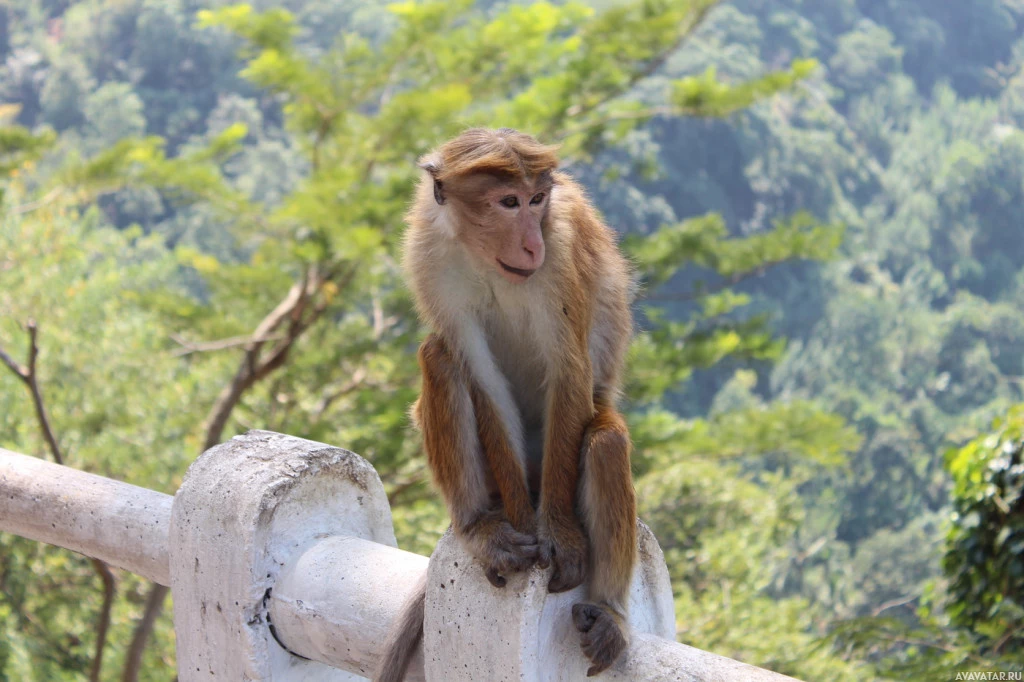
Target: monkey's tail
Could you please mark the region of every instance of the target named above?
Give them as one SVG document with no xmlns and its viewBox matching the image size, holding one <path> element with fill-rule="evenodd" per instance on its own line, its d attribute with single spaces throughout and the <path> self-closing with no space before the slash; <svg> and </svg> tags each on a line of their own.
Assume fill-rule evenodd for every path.
<svg viewBox="0 0 1024 682">
<path fill-rule="evenodd" d="M 373 682 L 402 682 L 412 657 L 421 641 L 423 632 L 425 596 L 428 572 L 424 571 L 411 596 L 403 606 L 402 611 L 392 625 L 388 635 L 383 654 L 373 678 Z"/>
</svg>

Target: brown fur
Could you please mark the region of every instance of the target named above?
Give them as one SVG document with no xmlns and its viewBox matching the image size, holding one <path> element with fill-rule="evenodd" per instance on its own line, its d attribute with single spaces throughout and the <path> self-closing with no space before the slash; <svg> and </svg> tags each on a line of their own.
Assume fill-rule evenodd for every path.
<svg viewBox="0 0 1024 682">
<path fill-rule="evenodd" d="M 478 388 L 473 385 L 471 392 L 480 442 L 500 497 L 505 515 L 514 528 L 523 533 L 532 534 L 536 532 L 536 522 L 523 468 L 510 450 L 504 427 L 487 396 Z"/>
<path fill-rule="evenodd" d="M 479 174 L 497 174 L 516 177 L 532 177 L 556 168 L 558 164 L 557 147 L 541 144 L 530 136 L 510 129 L 492 130 L 478 128 L 468 130 L 439 147 L 434 154 L 440 165 L 437 179 L 443 181 Z"/>
<path fill-rule="evenodd" d="M 506 584 L 503 575 L 536 564 L 553 567 L 548 590 L 561 592 L 588 581 L 588 601 L 575 605 L 572 615 L 591 665 L 588 674 L 598 674 L 614 663 L 628 645 L 626 608 L 636 549 L 635 502 L 629 466 L 630 444 L 625 422 L 615 409 L 632 322 L 629 307 L 632 283 L 628 266 L 616 247 L 614 233 L 602 222 L 581 189 L 570 177 L 557 171 L 555 149 L 515 131 L 474 129 L 460 135 L 423 159 L 425 174 L 409 215 L 404 262 L 420 314 L 433 331 L 419 351 L 424 386 L 415 410 L 432 474 L 447 503 L 457 535 L 496 587 Z M 537 265 L 518 279 L 501 270 L 510 257 Z M 544 236 L 540 252 L 526 241 L 538 232 Z M 519 201 L 513 208 L 498 202 L 514 195 Z M 418 630 L 406 624 L 411 639 Z"/>
</svg>

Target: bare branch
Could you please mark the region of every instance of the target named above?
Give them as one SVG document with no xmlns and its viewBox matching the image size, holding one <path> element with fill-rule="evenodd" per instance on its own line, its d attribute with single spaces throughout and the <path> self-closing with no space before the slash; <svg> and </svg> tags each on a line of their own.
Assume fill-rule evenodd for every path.
<svg viewBox="0 0 1024 682">
<path fill-rule="evenodd" d="M 90 669 L 90 682 L 99 682 L 101 678 L 103 656 L 111 620 L 111 613 L 116 590 L 116 582 L 113 574 L 107 564 L 98 559 L 92 558 L 90 561 L 94 570 L 99 576 L 103 585 L 103 602 L 101 607 L 97 629 L 93 660 Z"/>
<path fill-rule="evenodd" d="M 38 200 L 16 206 L 11 209 L 11 213 L 17 215 L 25 214 L 43 207 L 51 203 L 62 195 L 65 190 L 65 187 L 57 187 L 49 192 Z"/>
<path fill-rule="evenodd" d="M 882 613 L 888 609 L 906 605 L 919 598 L 920 594 L 912 594 L 885 602 L 872 611 L 872 616 L 877 617 Z"/>
<path fill-rule="evenodd" d="M 32 397 L 33 403 L 40 429 L 54 459 L 59 464 L 64 465 L 64 457 L 51 426 L 39 386 L 36 368 L 37 360 L 39 351 L 37 341 L 38 328 L 35 320 L 31 319 L 25 324 L 29 337 L 28 361 L 26 366 L 20 365 L 0 346 L 0 359 L 28 388 Z"/>
<path fill-rule="evenodd" d="M 59 464 L 64 465 L 64 457 L 51 426 L 38 382 L 36 366 L 39 351 L 37 341 L 38 328 L 35 320 L 30 319 L 26 325 L 29 333 L 30 345 L 26 380 L 33 398 L 33 402 L 40 427 L 54 459 Z"/>
<path fill-rule="evenodd" d="M 245 353 L 233 379 L 222 391 L 216 400 L 208 417 L 203 449 L 208 449 L 218 443 L 231 413 L 245 392 L 261 378 L 268 374 L 283 363 L 291 346 L 301 332 L 294 329 L 294 319 L 301 314 L 310 284 L 308 272 L 301 281 L 294 284 L 284 298 L 257 326 L 249 342 L 245 347 Z M 276 342 L 270 359 L 260 362 L 259 355 L 266 338 L 290 317 L 292 322 L 285 336 Z"/>
<path fill-rule="evenodd" d="M 23 368 L 6 353 L 2 347 L 0 347 L 0 359 L 22 382 L 27 381 L 27 369 Z"/>
<path fill-rule="evenodd" d="M 147 596 L 146 602 L 142 617 L 135 629 L 129 650 L 126 655 L 125 663 L 122 675 L 122 682 L 136 682 L 142 662 L 142 655 L 160 613 L 169 590 L 166 586 L 154 583 Z"/>
<path fill-rule="evenodd" d="M 29 337 L 28 365 L 22 368 L 0 347 L 0 358 L 7 367 L 25 383 L 30 392 L 40 429 L 54 459 L 59 464 L 63 465 L 65 460 L 49 419 L 38 380 L 37 363 L 39 353 L 38 340 L 38 325 L 34 319 L 30 319 L 26 325 Z M 103 602 L 98 617 L 96 639 L 93 659 L 90 668 L 90 682 L 100 682 L 104 652 L 111 619 L 111 612 L 116 590 L 116 582 L 113 574 L 105 562 L 93 558 L 89 561 L 103 584 Z"/>
<path fill-rule="evenodd" d="M 365 367 L 358 367 L 349 380 L 333 391 L 323 396 L 314 410 L 317 417 L 323 415 L 336 400 L 350 393 L 361 386 L 367 375 L 367 371 Z"/>
<path fill-rule="evenodd" d="M 204 451 L 219 443 L 228 420 L 246 391 L 285 363 L 289 351 L 304 331 L 326 312 L 327 304 L 325 300 L 318 302 L 307 317 L 303 317 L 308 302 L 322 290 L 323 285 L 334 278 L 336 271 L 330 270 L 320 275 L 312 268 L 297 281 L 278 305 L 262 320 L 244 345 L 244 354 L 235 375 L 217 398 L 209 413 L 203 447 Z M 122 682 L 137 682 L 142 656 L 168 592 L 166 587 L 154 583 L 149 592 L 143 616 L 134 631 L 122 676 Z M 357 266 L 351 265 L 338 288 L 345 288 L 354 277 Z M 260 359 L 262 347 L 270 340 L 277 340 L 266 359 Z M 283 335 L 271 336 L 287 319 L 288 329 Z"/>
<path fill-rule="evenodd" d="M 425 479 L 424 470 L 420 469 L 416 473 L 412 475 L 405 481 L 395 486 L 387 496 L 389 505 L 397 504 L 397 502 L 405 491 L 423 483 Z"/>
<path fill-rule="evenodd" d="M 673 43 L 657 54 L 642 68 L 631 74 L 624 84 L 606 93 L 592 102 L 576 104 L 565 111 L 569 118 L 577 118 L 593 111 L 628 92 L 641 81 L 651 76 L 666 63 L 673 53 L 677 51 L 703 21 L 709 12 L 719 3 L 715 0 L 696 9 L 687 22 L 683 24 Z M 554 137 L 554 131 L 549 129 L 547 136 Z M 585 129 L 589 126 L 582 126 L 581 129 Z M 563 135 L 561 139 L 567 136 Z"/>
<path fill-rule="evenodd" d="M 282 336 L 268 336 L 261 338 L 257 338 L 250 336 L 240 336 L 206 342 L 191 342 L 176 334 L 171 334 L 170 338 L 183 347 L 174 351 L 171 356 L 182 357 L 194 353 L 216 351 L 254 343 L 262 343 L 279 340 Z"/>
</svg>

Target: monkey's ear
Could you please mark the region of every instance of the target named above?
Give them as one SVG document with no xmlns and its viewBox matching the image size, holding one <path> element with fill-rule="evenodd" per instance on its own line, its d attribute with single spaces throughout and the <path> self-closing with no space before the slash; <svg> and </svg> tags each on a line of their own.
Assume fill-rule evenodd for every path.
<svg viewBox="0 0 1024 682">
<path fill-rule="evenodd" d="M 437 179 L 437 175 L 441 170 L 436 161 L 429 160 L 425 160 L 420 163 L 420 168 L 430 173 L 430 177 L 434 178 L 434 201 L 442 205 L 446 201 L 444 198 L 444 183 Z"/>
<path fill-rule="evenodd" d="M 419 165 L 419 167 L 429 173 L 433 179 L 434 185 L 433 189 L 435 201 L 442 206 L 446 201 L 443 191 L 443 183 L 437 177 L 440 171 L 440 166 L 435 160 L 424 160 Z"/>
</svg>

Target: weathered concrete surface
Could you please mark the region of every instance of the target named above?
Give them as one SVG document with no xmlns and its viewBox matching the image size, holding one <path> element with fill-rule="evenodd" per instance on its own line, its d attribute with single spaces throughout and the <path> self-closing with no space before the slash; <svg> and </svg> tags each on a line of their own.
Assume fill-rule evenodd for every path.
<svg viewBox="0 0 1024 682">
<path fill-rule="evenodd" d="M 428 558 L 377 543 L 346 536 L 336 536 L 318 541 L 299 556 L 291 560 L 278 579 L 272 591 L 269 604 L 269 614 L 278 638 L 290 650 L 305 657 L 369 677 L 377 666 L 389 627 L 427 569 Z M 405 682 L 423 682 L 422 650 L 411 663 Z"/>
<path fill-rule="evenodd" d="M 0 449 L 0 530 L 69 549 L 102 560 L 110 565 L 141 575 L 163 585 L 169 585 L 168 536 L 172 497 L 164 494 L 27 456 Z"/>
<path fill-rule="evenodd" d="M 215 679 L 232 680 L 354 680 L 357 676 L 291 655 L 275 641 L 267 621 L 269 596 L 283 568 L 317 541 L 343 534 L 395 547 L 390 508 L 378 475 L 366 461 L 351 452 L 306 440 L 263 431 L 252 431 L 203 453 L 191 466 L 173 504 L 170 539 L 171 582 L 180 679 L 184 682 Z M 339 584 L 346 578 L 338 574 Z"/>
<path fill-rule="evenodd" d="M 0 529 L 77 551 L 173 587 L 179 673 L 182 682 L 213 679 L 324 682 L 360 681 L 377 662 L 387 629 L 426 567 L 426 558 L 396 550 L 389 506 L 378 476 L 367 462 L 348 451 L 284 435 L 254 431 L 208 451 L 193 464 L 174 502 L 169 496 L 0 449 Z M 511 680 L 538 682 L 584 680 L 587 665 L 570 618 L 571 605 L 583 598 L 583 588 L 557 596 L 546 593 L 548 571 L 533 570 L 510 578 L 505 589 L 494 588 L 450 533 L 439 544 L 430 563 L 423 652 L 414 660 L 408 681 Z M 674 635 L 673 603 L 663 556 L 650 531 L 640 524 L 638 564 L 631 593 L 632 646 L 623 661 L 600 677 L 605 680 L 704 682 L 781 682 L 792 679 L 671 641 Z"/>
<path fill-rule="evenodd" d="M 682 644 L 648 634 L 636 634 L 632 640 L 628 658 L 619 666 L 608 671 L 597 679 L 601 681 L 662 682 L 799 682 L 793 678 L 755 667 Z"/>
<path fill-rule="evenodd" d="M 566 682 L 585 679 L 589 664 L 580 649 L 580 636 L 571 622 L 572 605 L 586 599 L 583 586 L 562 594 L 548 594 L 547 587 L 550 570 L 535 569 L 509 578 L 505 588 L 495 588 L 485 579 L 483 567 L 468 555 L 450 532 L 439 543 L 430 562 L 426 605 L 424 643 L 426 679 L 459 682 L 479 681 L 481 671 L 489 671 L 487 680 L 526 682 Z M 653 535 L 645 525 L 638 524 L 638 560 L 630 595 L 630 617 L 633 630 L 672 640 L 675 634 L 674 608 L 670 582 L 663 555 Z M 643 676 L 628 679 L 644 680 Z"/>
</svg>

